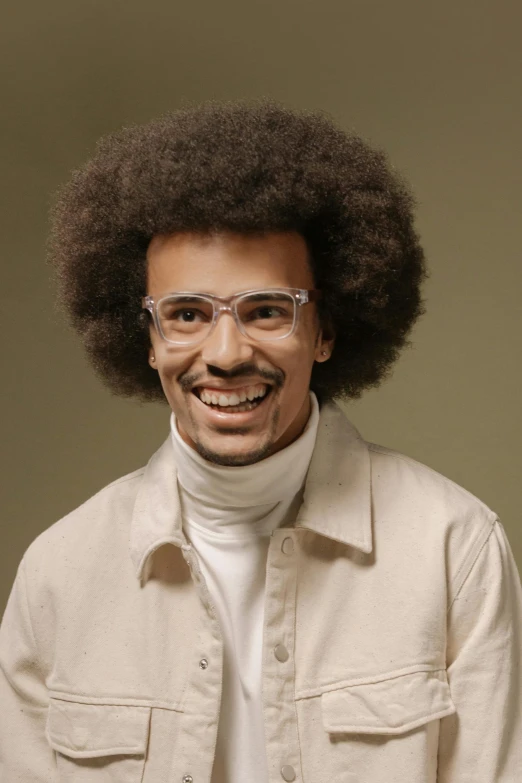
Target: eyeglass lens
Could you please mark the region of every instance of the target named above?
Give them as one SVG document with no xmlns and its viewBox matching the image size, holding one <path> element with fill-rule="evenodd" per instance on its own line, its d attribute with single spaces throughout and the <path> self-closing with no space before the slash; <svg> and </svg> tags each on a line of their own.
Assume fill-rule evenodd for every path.
<svg viewBox="0 0 522 783">
<path fill-rule="evenodd" d="M 292 296 L 286 293 L 256 292 L 255 294 L 245 295 L 237 300 L 237 313 L 243 333 L 250 338 L 258 341 L 280 339 L 291 333 L 294 324 L 296 304 Z M 178 296 L 174 295 L 160 300 L 158 307 L 158 316 L 164 337 L 169 341 L 188 344 L 203 339 L 210 330 L 213 319 L 213 305 L 211 300 L 196 295 L 190 296 Z"/>
</svg>

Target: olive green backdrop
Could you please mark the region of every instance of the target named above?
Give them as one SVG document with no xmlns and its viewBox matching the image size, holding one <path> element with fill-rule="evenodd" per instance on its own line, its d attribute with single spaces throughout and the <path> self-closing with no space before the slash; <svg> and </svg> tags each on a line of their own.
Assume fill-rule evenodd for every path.
<svg viewBox="0 0 522 783">
<path fill-rule="evenodd" d="M 426 4 L 413 0 L 238 0 L 167 2 L 156 0 L 21 1 L 4 6 L 0 35 L 2 195 L 1 221 L 2 471 L 0 603 L 3 608 L 23 551 L 39 533 L 113 479 L 142 465 L 168 434 L 168 409 L 159 405 L 143 405 L 111 397 L 88 367 L 77 341 L 53 307 L 53 290 L 44 258 L 48 208 L 53 190 L 90 154 L 97 137 L 125 124 L 146 120 L 186 101 L 269 96 L 294 107 L 327 109 L 345 128 L 353 128 L 390 153 L 392 161 L 410 179 L 419 200 L 418 222 L 432 274 L 425 289 L 428 311 L 412 333 L 413 347 L 405 351 L 389 380 L 346 409 L 366 439 L 401 450 L 438 470 L 476 494 L 501 516 L 518 562 L 522 566 L 520 389 L 522 384 L 520 227 L 522 110 L 522 5 L 516 0 L 440 0 Z"/>
</svg>

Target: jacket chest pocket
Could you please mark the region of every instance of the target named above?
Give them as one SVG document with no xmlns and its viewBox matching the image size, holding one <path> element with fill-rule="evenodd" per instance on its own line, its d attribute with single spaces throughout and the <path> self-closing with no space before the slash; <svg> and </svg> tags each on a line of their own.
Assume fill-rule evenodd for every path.
<svg viewBox="0 0 522 783">
<path fill-rule="evenodd" d="M 52 697 L 49 705 L 46 728 L 47 740 L 56 753 L 57 766 L 60 783 L 134 783 L 142 783 L 148 739 L 151 708 L 138 706 L 95 704 L 83 703 L 59 699 Z"/>
<path fill-rule="evenodd" d="M 456 712 L 450 693 L 445 671 L 417 671 L 397 676 L 384 678 L 374 682 L 350 685 L 323 693 L 321 699 L 323 726 L 326 731 L 333 734 L 400 735 Z"/>
</svg>

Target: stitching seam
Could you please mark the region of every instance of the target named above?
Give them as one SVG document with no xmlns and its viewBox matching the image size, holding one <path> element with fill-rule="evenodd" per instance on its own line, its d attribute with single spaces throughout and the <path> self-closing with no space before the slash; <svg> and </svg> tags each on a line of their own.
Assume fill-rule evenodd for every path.
<svg viewBox="0 0 522 783">
<path fill-rule="evenodd" d="M 498 519 L 495 519 L 491 525 L 491 527 L 483 532 L 483 540 L 479 537 L 474 546 L 466 557 L 463 563 L 458 570 L 452 582 L 452 587 L 457 584 L 461 575 L 464 571 L 464 575 L 459 586 L 456 588 L 455 593 L 448 608 L 448 613 L 453 605 L 453 604 L 460 594 L 463 588 L 482 552 L 490 538 Z M 465 572 L 464 569 L 469 562 L 469 567 Z"/>
</svg>

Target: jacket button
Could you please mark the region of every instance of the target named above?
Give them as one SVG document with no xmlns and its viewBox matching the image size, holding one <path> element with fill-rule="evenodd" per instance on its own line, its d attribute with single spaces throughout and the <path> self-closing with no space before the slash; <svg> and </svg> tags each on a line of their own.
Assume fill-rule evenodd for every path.
<svg viewBox="0 0 522 783">
<path fill-rule="evenodd" d="M 281 769 L 281 774 L 284 780 L 290 783 L 295 780 L 296 776 L 295 770 L 292 766 L 288 765 L 284 765 Z"/>
<path fill-rule="evenodd" d="M 182 783 L 193 783 L 193 777 L 189 774 L 185 775 L 184 775 L 182 779 Z"/>
<path fill-rule="evenodd" d="M 289 654 L 287 648 L 283 644 L 279 644 L 274 648 L 274 653 L 277 660 L 281 662 L 285 662 L 289 659 Z"/>
<path fill-rule="evenodd" d="M 289 555 L 293 553 L 294 549 L 294 543 L 292 538 L 290 537 L 286 537 L 282 542 L 281 548 L 283 553 Z"/>
<path fill-rule="evenodd" d="M 209 664 L 207 659 L 204 658 L 199 661 L 199 667 L 203 670 L 207 669 Z"/>
</svg>

